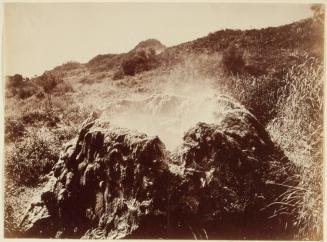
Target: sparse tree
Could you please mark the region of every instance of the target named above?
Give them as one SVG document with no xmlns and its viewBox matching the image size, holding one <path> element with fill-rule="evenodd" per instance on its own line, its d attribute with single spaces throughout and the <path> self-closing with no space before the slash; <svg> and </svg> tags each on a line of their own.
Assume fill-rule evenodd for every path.
<svg viewBox="0 0 327 242">
<path fill-rule="evenodd" d="M 16 87 L 20 87 L 22 84 L 23 83 L 23 79 L 22 75 L 18 74 L 13 75 L 15 76 L 10 76 L 9 79 L 9 86 Z"/>
<path fill-rule="evenodd" d="M 41 87 L 42 87 L 44 92 L 47 96 L 49 107 L 50 111 L 52 108 L 52 103 L 51 99 L 52 93 L 54 89 L 57 85 L 58 84 L 58 80 L 56 76 L 49 72 L 45 72 L 39 79 L 39 83 Z"/>
</svg>

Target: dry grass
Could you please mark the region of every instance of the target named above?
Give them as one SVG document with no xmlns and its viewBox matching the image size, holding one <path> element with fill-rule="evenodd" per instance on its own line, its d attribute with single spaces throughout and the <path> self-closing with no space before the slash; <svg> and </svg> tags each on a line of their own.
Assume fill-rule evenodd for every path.
<svg viewBox="0 0 327 242">
<path fill-rule="evenodd" d="M 296 165 L 298 172 L 298 176 L 292 179 L 299 179 L 299 184 L 295 187 L 290 189 L 281 199 L 283 202 L 295 205 L 292 212 L 297 214 L 297 218 L 294 225 L 298 230 L 297 239 L 322 239 L 322 225 L 323 203 L 322 187 L 323 169 L 322 157 L 323 125 L 322 121 L 323 109 L 323 65 L 314 58 L 306 57 L 301 65 L 294 66 L 290 69 L 285 77 L 285 81 L 286 85 L 280 89 L 278 101 L 276 105 L 277 113 L 274 119 L 270 121 L 267 127 L 274 141 L 281 146 L 287 156 Z"/>
</svg>

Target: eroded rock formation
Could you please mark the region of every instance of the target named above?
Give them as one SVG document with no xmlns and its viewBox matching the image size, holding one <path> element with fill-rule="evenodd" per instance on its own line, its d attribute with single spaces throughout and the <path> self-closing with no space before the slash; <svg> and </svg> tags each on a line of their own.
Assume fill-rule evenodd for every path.
<svg viewBox="0 0 327 242">
<path fill-rule="evenodd" d="M 202 122 L 198 123 L 184 134 L 183 142 L 175 152 L 168 151 L 158 137 L 151 137 L 138 132 L 114 126 L 109 122 L 98 119 L 94 115 L 82 125 L 79 136 L 65 146 L 58 162 L 49 175 L 49 181 L 38 203 L 33 204 L 21 224 L 22 236 L 41 237 L 74 238 L 197 238 L 201 239 L 284 238 L 288 231 L 285 227 L 291 220 L 279 213 L 274 200 L 285 191 L 285 187 L 279 184 L 287 184 L 287 169 L 290 165 L 288 161 L 271 140 L 264 128 L 254 116 L 234 101 L 221 95 L 215 101 L 221 108 L 215 114 L 215 122 L 210 124 Z"/>
</svg>

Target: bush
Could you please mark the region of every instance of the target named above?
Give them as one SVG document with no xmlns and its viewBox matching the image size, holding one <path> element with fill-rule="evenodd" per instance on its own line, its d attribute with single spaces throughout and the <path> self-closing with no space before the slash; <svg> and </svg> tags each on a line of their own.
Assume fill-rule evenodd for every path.
<svg viewBox="0 0 327 242">
<path fill-rule="evenodd" d="M 62 111 L 62 116 L 61 123 L 68 127 L 72 127 L 76 129 L 77 129 L 80 124 L 87 118 L 90 113 L 90 112 L 95 110 L 92 106 L 86 107 L 82 107 L 77 104 L 71 104 Z"/>
<path fill-rule="evenodd" d="M 7 86 L 10 87 L 14 87 L 16 88 L 22 86 L 24 82 L 23 80 L 23 76 L 19 74 L 15 74 L 14 76 L 8 76 L 7 79 Z"/>
<path fill-rule="evenodd" d="M 52 73 L 50 72 L 45 72 L 42 76 L 38 77 L 37 82 L 43 89 L 46 94 L 51 94 L 53 90 L 58 84 L 60 82 L 62 82 L 62 80 L 58 79 L 58 77 Z"/>
<path fill-rule="evenodd" d="M 113 76 L 113 80 L 120 80 L 124 78 L 124 74 L 123 70 L 119 69 L 119 70 L 115 72 Z"/>
<path fill-rule="evenodd" d="M 25 99 L 30 97 L 37 93 L 39 89 L 35 84 L 27 78 L 23 78 L 20 74 L 17 74 L 13 76 L 7 76 L 6 80 L 7 82 L 6 88 L 7 96 L 8 97 L 16 96 L 21 99 Z"/>
<path fill-rule="evenodd" d="M 62 95 L 68 92 L 74 92 L 72 85 L 66 82 L 63 81 L 58 83 L 54 90 L 54 93 L 56 93 L 56 95 Z"/>
<path fill-rule="evenodd" d="M 37 92 L 35 96 L 39 99 L 44 99 L 45 97 L 45 95 L 44 91 L 40 90 L 42 91 Z"/>
<path fill-rule="evenodd" d="M 76 127 L 64 127 L 62 128 L 53 130 L 53 134 L 56 139 L 61 144 L 63 144 L 72 139 L 78 135 L 78 131 Z"/>
<path fill-rule="evenodd" d="M 28 85 L 25 86 L 15 90 L 17 96 L 21 99 L 25 99 L 30 97 L 34 95 L 35 93 L 36 95 L 36 90 L 34 86 L 26 86 Z"/>
<path fill-rule="evenodd" d="M 15 119 L 11 118 L 6 118 L 5 123 L 5 141 L 7 142 L 11 142 L 19 140 L 24 134 L 25 130 L 25 127 L 22 121 L 20 120 Z"/>
<path fill-rule="evenodd" d="M 56 116 L 54 112 L 48 112 L 34 111 L 23 115 L 21 118 L 22 121 L 27 125 L 32 125 L 39 124 L 45 126 L 52 127 L 56 126 L 59 121 L 60 121 L 58 117 Z"/>
<path fill-rule="evenodd" d="M 242 72 L 243 69 L 245 65 L 244 58 L 243 60 L 244 51 L 240 48 L 233 44 L 232 44 L 223 52 L 222 63 L 224 67 L 225 71 L 234 73 L 234 74 Z"/>
<path fill-rule="evenodd" d="M 122 62 L 122 69 L 125 75 L 128 75 L 133 76 L 138 73 L 140 73 L 144 71 L 148 71 L 152 69 L 157 67 L 159 63 L 154 52 L 149 52 L 149 53 L 143 50 L 136 53 Z"/>
<path fill-rule="evenodd" d="M 28 132 L 28 133 L 23 141 L 15 143 L 12 149 L 7 153 L 5 169 L 6 173 L 6 177 L 12 181 L 20 185 L 32 186 L 37 184 L 40 180 L 42 176 L 48 173 L 57 160 L 58 158 L 60 143 L 52 136 L 47 137 L 43 133 L 34 131 L 35 132 Z"/>
</svg>

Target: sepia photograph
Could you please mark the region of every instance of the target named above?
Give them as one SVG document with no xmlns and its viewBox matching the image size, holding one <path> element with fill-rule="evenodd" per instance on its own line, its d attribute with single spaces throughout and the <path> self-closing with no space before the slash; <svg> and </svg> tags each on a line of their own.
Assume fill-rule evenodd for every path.
<svg viewBox="0 0 327 242">
<path fill-rule="evenodd" d="M 323 241 L 323 108 L 325 4 L 305 1 L 173 2 L 23 2 L 8 1 L 1 4 L 3 9 L 2 53 L 3 111 L 4 124 L 2 168 L 3 172 L 3 239 L 93 239 L 248 240 L 308 240 Z"/>
</svg>

